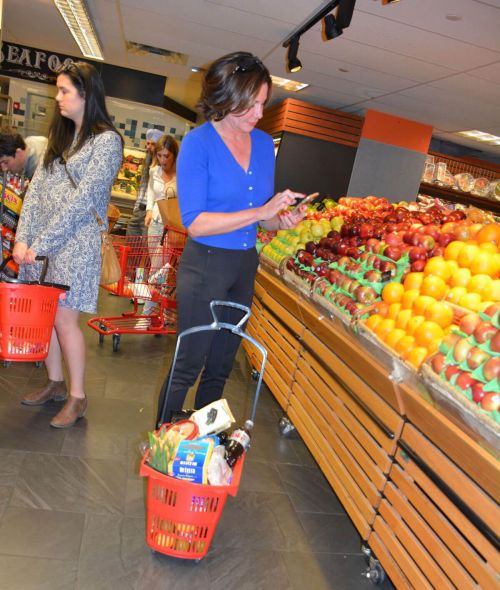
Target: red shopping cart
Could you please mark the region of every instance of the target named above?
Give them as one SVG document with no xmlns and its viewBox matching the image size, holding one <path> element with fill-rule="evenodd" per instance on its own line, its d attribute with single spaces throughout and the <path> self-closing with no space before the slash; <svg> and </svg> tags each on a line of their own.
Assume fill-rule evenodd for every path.
<svg viewBox="0 0 500 590">
<path fill-rule="evenodd" d="M 9 255 L 0 265 L 0 323 L 0 359 L 6 365 L 12 361 L 42 361 L 47 357 L 58 301 L 69 290 L 68 286 L 52 283 L 46 283 L 45 278 L 48 266 L 48 259 L 44 256 L 37 256 L 35 260 L 43 262 L 39 281 L 25 281 L 8 277 L 2 274 L 5 267 L 13 259 Z"/>
<path fill-rule="evenodd" d="M 132 311 L 123 313 L 119 316 L 105 317 L 94 317 L 87 321 L 88 325 L 99 333 L 99 341 L 102 345 L 105 336 L 112 335 L 113 351 L 118 351 L 121 334 L 170 334 L 176 332 L 176 273 L 187 236 L 186 232 L 166 226 L 163 236 L 111 236 L 120 262 L 121 276 L 117 283 L 100 286 L 115 295 L 133 300 L 134 306 Z M 138 307 L 141 301 L 151 301 L 155 304 L 153 312 L 148 314 L 141 314 Z"/>
<path fill-rule="evenodd" d="M 140 475 L 148 478 L 147 492 L 146 541 L 149 547 L 154 551 L 179 558 L 201 560 L 207 553 L 228 496 L 236 496 L 239 486 L 246 454 L 245 452 L 236 462 L 233 468 L 233 478 L 229 485 L 223 486 L 194 483 L 166 475 L 148 466 L 148 453 L 143 458 L 140 470 Z M 255 391 L 250 418 L 253 425 L 267 357 L 267 352 L 263 346 L 244 333 L 242 329 L 251 312 L 247 307 L 233 302 L 212 301 L 210 305 L 214 322 L 210 325 L 194 327 L 179 333 L 167 387 L 159 415 L 163 415 L 168 399 L 181 341 L 186 336 L 208 330 L 216 331 L 228 330 L 252 343 L 262 353 L 262 363 Z M 241 310 L 244 314 L 240 321 L 234 325 L 219 321 L 215 308 L 221 306 L 231 307 Z"/>
</svg>

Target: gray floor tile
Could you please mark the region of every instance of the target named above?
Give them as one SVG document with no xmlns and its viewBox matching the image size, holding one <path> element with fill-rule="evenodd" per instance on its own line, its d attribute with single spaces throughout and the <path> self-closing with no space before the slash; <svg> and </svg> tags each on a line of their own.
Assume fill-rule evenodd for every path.
<svg viewBox="0 0 500 590">
<path fill-rule="evenodd" d="M 256 461 L 252 460 L 250 454 L 249 457 L 245 462 L 240 485 L 240 490 L 245 491 L 274 492 L 283 492 L 285 491 L 277 469 L 277 466 L 271 463 Z"/>
<path fill-rule="evenodd" d="M 211 588 L 228 588 L 242 590 L 290 590 L 290 584 L 287 571 L 279 551 L 253 549 L 245 551 L 244 560 L 238 548 L 229 548 L 221 552 L 214 552 L 208 555 Z"/>
<path fill-rule="evenodd" d="M 0 554 L 44 558 L 73 561 L 78 559 L 85 518 L 83 514 L 50 510 L 40 510 L 25 508 L 8 507 L 5 512 L 0 525 Z"/>
<path fill-rule="evenodd" d="M 60 405 L 52 404 L 53 408 L 50 413 L 46 410 L 39 411 L 35 408 L 23 408 L 17 405 L 14 407 L 10 406 L 2 408 L 0 412 L 0 448 L 51 453 L 59 453 L 64 440 L 64 432 L 56 431 L 49 426 L 51 415 L 55 415 L 60 409 Z"/>
<path fill-rule="evenodd" d="M 43 558 L 31 558 L 0 555 L 0 569 L 3 588 L 11 590 L 74 590 L 76 581 L 77 562 L 53 560 Z"/>
<path fill-rule="evenodd" d="M 300 466 L 293 466 L 278 464 L 277 467 L 284 489 L 286 489 L 296 510 L 299 511 L 327 513 L 346 514 L 341 504 L 321 472 L 316 468 Z"/>
<path fill-rule="evenodd" d="M 324 514 L 304 512 L 298 512 L 299 519 L 306 532 L 306 537 L 313 552 L 319 553 L 360 554 L 361 539 L 348 516 L 340 514 Z"/>
<path fill-rule="evenodd" d="M 73 428 L 66 431 L 66 435 L 61 450 L 61 455 L 65 455 L 85 457 L 121 459 L 126 456 L 127 450 L 127 435 L 101 431 L 89 433 L 87 429 L 77 428 Z"/>
<path fill-rule="evenodd" d="M 118 457 L 114 460 L 31 454 L 24 459 L 22 471 L 15 486 L 11 501 L 12 506 L 40 508 L 52 510 L 63 510 L 83 513 L 87 512 L 106 513 L 123 513 L 126 473 L 126 467 L 122 457 Z"/>
<path fill-rule="evenodd" d="M 334 555 L 327 553 L 323 554 L 292 552 L 282 555 L 288 572 L 290 583 L 289 590 L 302 590 L 306 588 L 317 590 L 329 590 L 333 589 L 346 590 L 357 590 L 375 588 L 372 583 L 361 575 L 366 569 L 366 563 L 364 557 L 360 555 Z"/>
<path fill-rule="evenodd" d="M 229 497 L 226 504 L 216 531 L 213 543 L 215 551 L 224 553 L 227 548 L 238 547 L 244 554 L 248 550 L 290 551 L 300 549 L 307 550 L 306 532 L 297 516 L 287 494 L 270 493 L 240 492 L 235 498 Z"/>
</svg>

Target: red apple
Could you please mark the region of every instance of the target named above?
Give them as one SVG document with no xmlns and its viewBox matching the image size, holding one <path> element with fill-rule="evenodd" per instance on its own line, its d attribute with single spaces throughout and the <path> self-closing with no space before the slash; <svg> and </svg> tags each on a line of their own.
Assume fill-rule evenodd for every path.
<svg viewBox="0 0 500 590">
<path fill-rule="evenodd" d="M 487 316 L 491 318 L 493 318 L 499 311 L 500 313 L 500 304 L 498 303 L 493 303 L 486 308 L 483 313 Z"/>
<path fill-rule="evenodd" d="M 495 392 L 491 392 L 486 394 L 481 401 L 481 405 L 482 409 L 489 412 L 498 411 L 500 406 L 500 393 Z"/>
<path fill-rule="evenodd" d="M 430 236 L 424 234 L 419 237 L 418 241 L 418 245 L 423 248 L 427 251 L 429 251 L 433 249 L 435 245 L 435 239 Z"/>
<path fill-rule="evenodd" d="M 490 347 L 492 351 L 496 353 L 500 353 L 500 330 L 497 330 L 496 334 L 492 336 L 491 340 L 490 341 Z"/>
<path fill-rule="evenodd" d="M 368 270 L 363 275 L 366 280 L 373 283 L 380 282 L 382 278 L 381 274 L 379 271 L 375 270 Z"/>
<path fill-rule="evenodd" d="M 385 243 L 391 246 L 397 246 L 401 245 L 402 241 L 402 237 L 398 234 L 396 232 L 392 232 L 387 234 L 386 234 L 384 238 Z"/>
<path fill-rule="evenodd" d="M 472 398 L 475 403 L 480 403 L 486 394 L 484 391 L 484 384 L 479 381 L 476 381 L 476 382 L 472 384 L 471 390 Z"/>
<path fill-rule="evenodd" d="M 368 286 L 364 286 L 360 285 L 355 289 L 353 294 L 358 302 L 362 303 L 367 304 L 371 303 L 376 300 L 378 296 L 374 289 Z"/>
<path fill-rule="evenodd" d="M 489 382 L 500 377 L 500 357 L 490 357 L 486 362 L 483 368 L 483 374 L 485 379 Z"/>
<path fill-rule="evenodd" d="M 470 373 L 463 371 L 461 371 L 457 378 L 455 382 L 455 384 L 459 387 L 464 391 L 470 388 L 476 381 L 470 374 Z"/>
<path fill-rule="evenodd" d="M 441 373 L 445 366 L 445 362 L 446 356 L 443 354 L 439 352 L 434 355 L 431 361 L 431 365 L 433 369 L 437 374 Z"/>
<path fill-rule="evenodd" d="M 490 358 L 491 358 L 489 354 L 485 351 L 478 347 L 474 347 L 470 349 L 467 358 L 467 364 L 470 369 L 473 370 L 477 368 Z"/>
<path fill-rule="evenodd" d="M 440 246 L 445 247 L 452 241 L 455 239 L 453 234 L 451 233 L 441 233 L 438 238 L 438 242 Z"/>
<path fill-rule="evenodd" d="M 453 357 L 457 363 L 461 363 L 466 360 L 467 356 L 469 352 L 472 347 L 472 343 L 471 345 L 466 338 L 461 338 L 455 345 L 453 351 Z"/>
<path fill-rule="evenodd" d="M 481 344 L 485 343 L 490 340 L 499 331 L 494 325 L 487 321 L 480 321 L 474 330 L 474 337 L 477 342 Z"/>
<path fill-rule="evenodd" d="M 378 246 L 380 242 L 376 239 L 374 238 L 370 238 L 366 241 L 365 246 L 365 250 L 369 252 L 375 252 L 375 250 Z"/>
<path fill-rule="evenodd" d="M 389 260 L 383 260 L 380 265 L 380 269 L 379 270 L 383 273 L 391 272 L 391 277 L 393 277 L 396 275 L 397 267 L 395 263 Z"/>
<path fill-rule="evenodd" d="M 427 257 L 427 252 L 424 247 L 417 246 L 413 246 L 415 247 L 410 248 L 408 253 L 410 262 L 413 262 L 417 260 L 425 260 Z"/>
<path fill-rule="evenodd" d="M 457 333 L 449 332 L 443 339 L 439 347 L 439 351 L 445 355 L 451 350 L 453 349 L 456 344 L 461 338 Z"/>
<path fill-rule="evenodd" d="M 413 262 L 412 262 L 410 266 L 410 270 L 413 272 L 422 272 L 424 269 L 426 264 L 426 260 L 417 260 Z"/>
<path fill-rule="evenodd" d="M 444 253 L 444 248 L 441 246 L 438 245 L 431 249 L 429 253 L 429 257 L 440 256 L 442 256 Z"/>
<path fill-rule="evenodd" d="M 396 246 L 392 246 L 390 245 L 385 248 L 383 253 L 386 257 L 391 259 L 392 260 L 396 261 L 400 259 L 402 254 L 401 249 L 400 247 Z"/>
<path fill-rule="evenodd" d="M 460 373 L 461 372 L 458 366 L 454 365 L 448 365 L 445 369 L 445 377 L 447 381 L 451 381 L 452 377 L 456 374 Z"/>
<path fill-rule="evenodd" d="M 461 331 L 468 335 L 472 335 L 477 326 L 481 321 L 480 317 L 475 313 L 469 313 L 462 317 L 460 321 L 459 327 Z"/>
</svg>

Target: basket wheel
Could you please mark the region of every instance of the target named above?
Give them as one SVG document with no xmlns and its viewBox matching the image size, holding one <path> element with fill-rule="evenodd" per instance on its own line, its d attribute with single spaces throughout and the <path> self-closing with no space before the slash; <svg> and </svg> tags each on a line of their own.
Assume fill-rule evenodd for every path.
<svg viewBox="0 0 500 590">
<path fill-rule="evenodd" d="M 36 361 L 35 363 L 35 367 L 38 368 L 39 368 L 43 367 L 44 363 L 43 361 Z"/>
<path fill-rule="evenodd" d="M 99 344 L 101 344 L 102 345 L 104 341 L 104 335 L 103 333 L 99 333 Z M 106 330 L 106 325 L 105 327 L 102 323 L 100 324 L 99 325 L 99 329 L 102 330 Z"/>
<path fill-rule="evenodd" d="M 120 336 L 119 334 L 113 334 L 112 337 L 112 346 L 113 352 L 117 352 L 119 350 Z"/>
<path fill-rule="evenodd" d="M 6 368 L 10 367 L 11 363 L 11 361 L 6 361 L 5 359 L 2 363 L 3 367 Z"/>
</svg>

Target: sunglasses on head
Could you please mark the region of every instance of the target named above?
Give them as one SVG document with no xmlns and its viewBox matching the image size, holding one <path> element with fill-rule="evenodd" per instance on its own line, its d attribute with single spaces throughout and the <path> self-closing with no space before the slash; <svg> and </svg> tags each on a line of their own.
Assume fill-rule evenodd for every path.
<svg viewBox="0 0 500 590">
<path fill-rule="evenodd" d="M 235 67 L 231 74 L 232 75 L 238 73 L 245 73 L 253 71 L 257 69 L 263 69 L 264 67 L 260 59 L 254 56 L 245 56 L 238 59 Z"/>
</svg>

